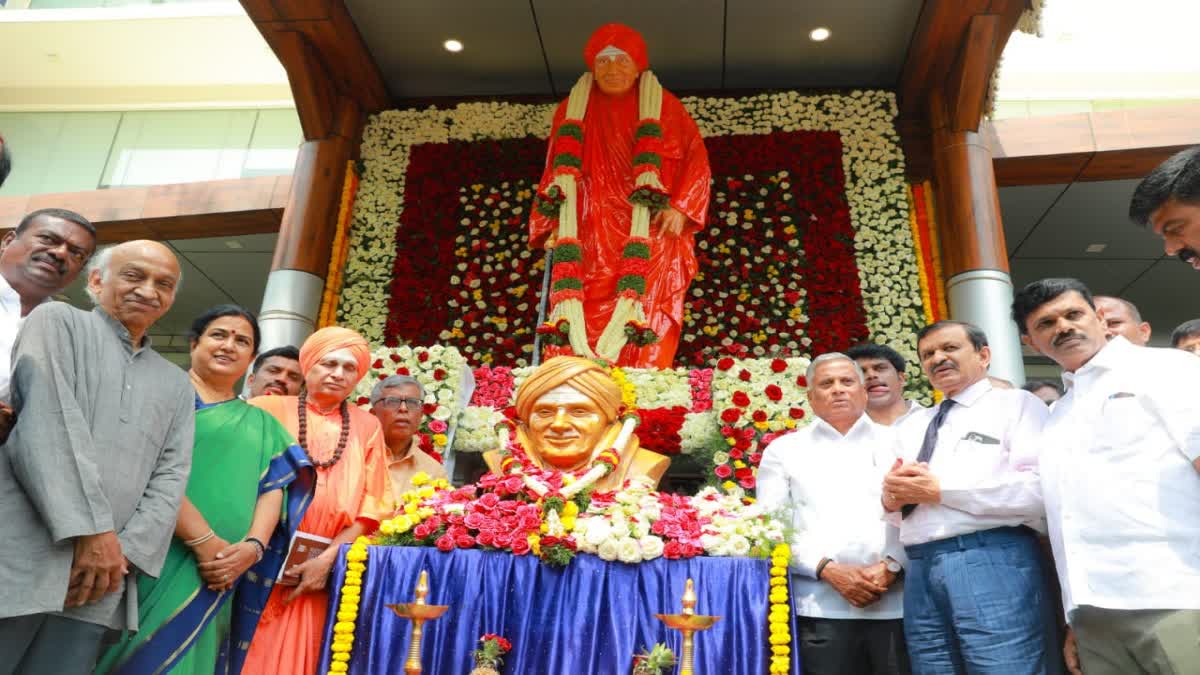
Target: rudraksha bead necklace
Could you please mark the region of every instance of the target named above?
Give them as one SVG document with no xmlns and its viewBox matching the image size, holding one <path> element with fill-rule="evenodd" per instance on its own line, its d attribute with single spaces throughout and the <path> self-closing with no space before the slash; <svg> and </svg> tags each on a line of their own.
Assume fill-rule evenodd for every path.
<svg viewBox="0 0 1200 675">
<path fill-rule="evenodd" d="M 343 400 L 340 404 L 341 428 L 340 436 L 335 450 L 332 456 L 326 461 L 318 461 L 307 448 L 307 421 L 306 400 L 307 392 L 301 392 L 298 399 L 298 441 L 300 446 L 304 451 L 315 468 L 320 469 L 328 469 L 335 465 L 340 459 L 347 445 L 350 428 L 350 419 L 347 402 Z"/>
</svg>

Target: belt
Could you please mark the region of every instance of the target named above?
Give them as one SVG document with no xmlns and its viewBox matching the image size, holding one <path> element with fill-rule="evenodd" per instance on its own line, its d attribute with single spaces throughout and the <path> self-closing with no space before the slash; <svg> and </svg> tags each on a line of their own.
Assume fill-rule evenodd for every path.
<svg viewBox="0 0 1200 675">
<path fill-rule="evenodd" d="M 999 527 L 928 542 L 905 547 L 907 558 L 914 559 L 928 557 L 941 553 L 966 550 L 991 546 L 997 546 L 1033 540 L 1035 536 L 1032 528 L 1020 526 Z"/>
</svg>

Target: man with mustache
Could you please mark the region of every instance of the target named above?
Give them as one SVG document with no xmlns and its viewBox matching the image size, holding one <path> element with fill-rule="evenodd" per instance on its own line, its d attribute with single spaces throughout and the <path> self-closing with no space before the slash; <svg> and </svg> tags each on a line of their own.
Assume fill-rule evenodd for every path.
<svg viewBox="0 0 1200 675">
<path fill-rule="evenodd" d="M 1176 257 L 1200 271 L 1200 145 L 1173 155 L 1157 167 L 1140 182 L 1134 192 L 1129 209 L 1129 217 L 1138 226 L 1149 227 L 1164 240 L 1164 253 Z"/>
<path fill-rule="evenodd" d="M 1044 430 L 1041 482 L 1052 547 L 1071 633 L 1063 652 L 1072 671 L 1096 675 L 1197 672 L 1200 662 L 1200 424 L 1200 361 L 1182 351 L 1136 347 L 1120 336 L 1108 339 L 1087 287 L 1076 279 L 1044 279 L 1028 285 L 1013 298 L 1012 313 L 1025 343 L 1062 366 L 1068 391 L 1054 406 Z"/>
<path fill-rule="evenodd" d="M 1144 321 L 1137 307 L 1126 299 L 1110 296 L 1096 295 L 1093 299 L 1096 310 L 1106 328 L 1106 335 L 1110 340 L 1119 335 L 1123 337 L 1133 344 L 1139 346 L 1147 346 L 1152 333 L 1152 328 L 1149 322 Z"/>
<path fill-rule="evenodd" d="M 191 464 L 195 393 L 185 372 L 152 350 L 147 332 L 172 306 L 181 276 L 178 262 L 168 247 L 154 241 L 133 241 L 102 250 L 89 262 L 87 290 L 96 306 L 90 313 L 56 301 L 39 306 L 28 315 L 13 351 L 12 402 L 19 415 L 0 462 L 0 515 L 6 544 L 0 547 L 0 672 L 26 675 L 91 673 L 105 630 L 137 630 L 136 574 L 158 575 L 169 547 Z"/>
<path fill-rule="evenodd" d="M 299 365 L 299 350 L 291 345 L 263 351 L 254 361 L 251 372 L 247 377 L 246 384 L 248 391 L 247 399 L 265 395 L 298 396 L 304 378 Z"/>
<path fill-rule="evenodd" d="M 880 481 L 892 464 L 893 429 L 875 424 L 865 413 L 869 400 L 861 368 L 848 354 L 826 353 L 813 360 L 807 370 L 808 397 L 817 420 L 805 428 L 778 438 L 765 451 L 758 474 L 758 502 L 765 510 L 788 512 L 795 533 L 791 538 L 793 594 L 798 627 L 797 640 L 805 672 L 811 675 L 839 675 L 846 673 L 897 675 L 910 673 L 902 626 L 903 584 L 899 579 L 905 559 L 894 527 L 884 521 L 879 499 Z"/>
<path fill-rule="evenodd" d="M 6 235 L 0 243 L 0 370 L 0 445 L 5 441 L 12 424 L 12 410 L 8 404 L 11 369 L 10 358 L 13 346 L 22 323 L 29 312 L 74 281 L 95 249 L 95 228 L 86 218 L 74 212 L 61 209 L 43 209 L 30 213 L 21 220 L 16 229 Z"/>
<path fill-rule="evenodd" d="M 890 346 L 865 342 L 846 351 L 847 356 L 855 360 L 864 373 L 867 396 L 867 413 L 873 422 L 886 426 L 892 426 L 898 424 L 915 412 L 924 409 L 921 405 L 903 396 L 906 379 L 905 371 L 906 363 L 904 357 Z"/>
<path fill-rule="evenodd" d="M 883 482 L 883 506 L 898 527 L 909 561 L 905 577 L 904 626 L 914 673 L 1053 673 L 1058 641 L 1047 635 L 1054 627 L 1036 533 L 1045 528 L 1037 468 L 1040 430 L 1048 413 L 1046 405 L 1026 390 L 995 388 L 986 375 L 991 356 L 986 336 L 977 326 L 957 321 L 941 321 L 922 328 L 918 335 L 918 355 L 927 378 L 946 397 L 937 408 L 916 413 L 899 427 L 898 460 Z"/>
<path fill-rule="evenodd" d="M 402 375 L 392 375 L 375 384 L 370 397 L 371 411 L 380 421 L 389 451 L 388 468 L 397 504 L 402 503 L 400 496 L 413 488 L 412 477 L 422 471 L 432 479 L 447 478 L 445 469 L 441 462 L 420 448 L 418 434 L 423 418 L 423 409 L 425 394 L 422 384 L 414 377 Z"/>
</svg>

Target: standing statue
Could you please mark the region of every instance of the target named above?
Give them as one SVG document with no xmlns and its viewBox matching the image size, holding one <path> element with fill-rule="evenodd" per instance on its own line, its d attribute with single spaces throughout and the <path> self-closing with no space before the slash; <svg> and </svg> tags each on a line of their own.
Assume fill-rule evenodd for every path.
<svg viewBox="0 0 1200 675">
<path fill-rule="evenodd" d="M 608 371 L 590 359 L 568 356 L 560 356 L 548 360 L 529 375 L 518 388 L 515 397 L 517 442 L 534 468 L 580 474 L 586 473 L 610 449 L 616 452 L 615 468 L 595 483 L 596 490 L 619 489 L 628 478 L 648 477 L 655 487 L 670 464 L 668 457 L 639 447 L 637 437 L 623 432 L 621 390 Z M 498 450 L 484 452 L 484 459 L 492 473 L 503 476 L 505 456 Z"/>
<path fill-rule="evenodd" d="M 648 66 L 645 42 L 635 30 L 620 24 L 608 24 L 595 31 L 583 51 L 588 70 L 554 114 L 547 162 L 529 224 L 531 246 L 554 248 L 550 324 L 565 327 L 571 351 L 582 357 L 598 356 L 625 366 L 671 368 L 681 333 L 684 295 L 698 268 L 693 248 L 695 231 L 704 224 L 709 202 L 711 174 L 707 154 L 697 126 L 678 99 L 663 89 Z"/>
</svg>

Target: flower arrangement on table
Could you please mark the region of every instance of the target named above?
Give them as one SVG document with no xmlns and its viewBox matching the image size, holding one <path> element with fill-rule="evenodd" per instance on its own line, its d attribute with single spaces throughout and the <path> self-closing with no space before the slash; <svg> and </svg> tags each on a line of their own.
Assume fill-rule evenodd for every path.
<svg viewBox="0 0 1200 675">
<path fill-rule="evenodd" d="M 469 675 L 498 675 L 503 663 L 504 655 L 511 651 L 512 645 L 508 640 L 501 636 L 489 633 L 481 636 L 479 640 L 479 646 L 473 654 L 474 668 Z"/>
<path fill-rule="evenodd" d="M 676 662 L 675 654 L 664 644 L 655 644 L 652 648 L 634 656 L 632 675 L 662 675 L 663 671 L 673 667 Z"/>
</svg>

